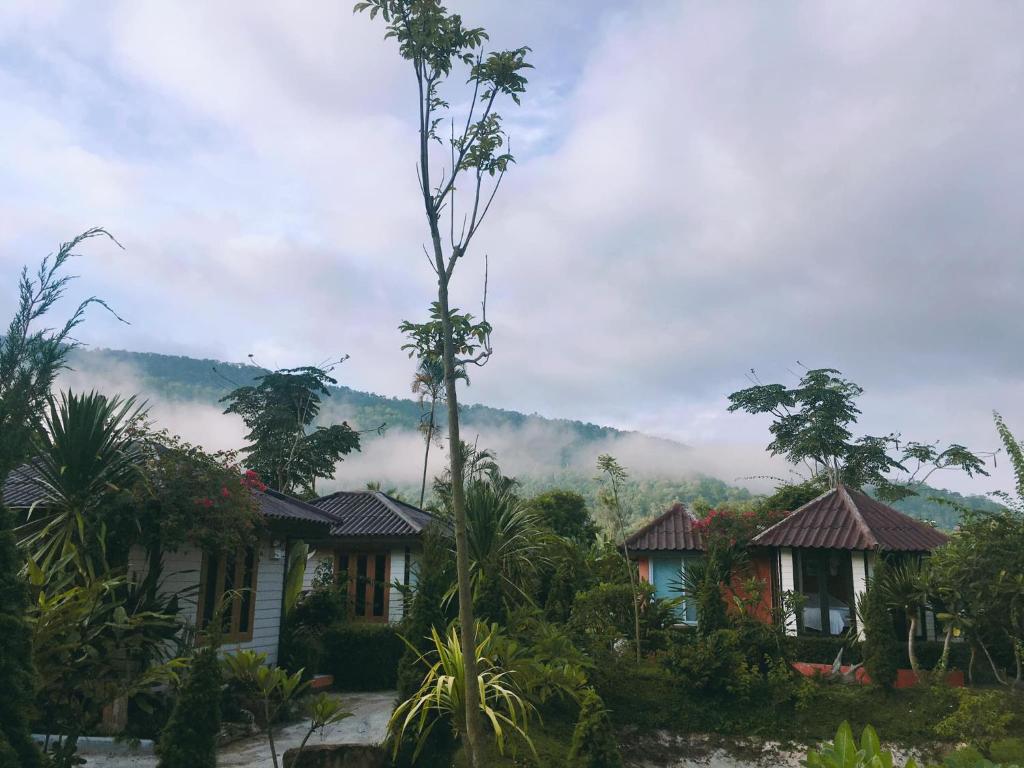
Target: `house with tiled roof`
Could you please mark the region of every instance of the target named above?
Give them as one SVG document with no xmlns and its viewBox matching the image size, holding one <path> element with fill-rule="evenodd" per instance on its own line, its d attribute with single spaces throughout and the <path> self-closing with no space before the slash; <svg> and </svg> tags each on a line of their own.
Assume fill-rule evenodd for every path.
<svg viewBox="0 0 1024 768">
<path fill-rule="evenodd" d="M 330 557 L 336 573 L 349 579 L 350 614 L 354 620 L 384 621 L 400 619 L 403 615 L 402 592 L 393 582 L 408 585 L 415 581 L 415 562 L 421 550 L 421 534 L 432 519 L 428 513 L 377 491 L 338 492 L 309 503 L 269 488 L 251 488 L 265 522 L 256 545 L 236 552 L 204 552 L 200 547 L 188 543 L 161 554 L 161 590 L 168 594 L 178 593 L 182 619 L 199 630 L 208 624 L 226 592 L 237 592 L 239 598 L 229 601 L 231 607 L 221 639 L 224 652 L 247 649 L 266 653 L 271 664 L 276 663 L 283 615 L 284 584 L 292 542 L 306 541 L 317 553 L 306 565 L 305 585 L 310 586 L 317 558 Z M 46 504 L 46 486 L 38 481 L 30 463 L 10 472 L 2 488 L 3 500 L 10 509 L 23 511 Z M 128 578 L 140 582 L 149 570 L 145 548 L 134 544 L 128 555 Z"/>
<path fill-rule="evenodd" d="M 751 571 L 764 585 L 760 614 L 767 621 L 781 607 L 782 595 L 788 592 L 802 597 L 802 606 L 797 615 L 788 617 L 786 630 L 789 634 L 838 637 L 862 633 L 857 624 L 856 605 L 872 577 L 878 557 L 893 561 L 925 557 L 948 540 L 945 534 L 929 525 L 910 517 L 856 489 L 839 485 L 800 507 L 753 539 L 750 549 Z M 637 562 L 640 577 L 654 586 L 656 598 L 680 598 L 678 586 L 688 566 L 703 555 L 705 547 L 698 524 L 682 503 L 676 504 L 628 538 L 625 544 L 631 558 Z M 928 610 L 919 623 L 923 637 L 934 639 L 934 617 Z M 683 603 L 680 617 L 684 623 L 697 623 L 696 607 Z"/>
<path fill-rule="evenodd" d="M 341 491 L 312 500 L 311 505 L 332 521 L 328 535 L 309 541 L 314 551 L 306 571 L 305 586 L 310 589 L 317 565 L 327 562 L 337 578 L 347 583 L 349 612 L 351 619 L 376 622 L 398 622 L 404 615 L 403 588 L 415 583 L 416 565 L 422 551 L 422 535 L 434 519 L 429 513 L 379 491 Z"/>
<path fill-rule="evenodd" d="M 752 542 L 755 560 L 769 564 L 772 575 L 772 589 L 776 602 L 782 593 L 790 592 L 803 596 L 803 606 L 796 616 L 788 617 L 787 633 L 817 636 L 843 636 L 862 631 L 857 625 L 856 605 L 867 587 L 879 557 L 894 561 L 922 558 L 944 544 L 949 538 L 936 528 L 906 515 L 858 490 L 841 484 L 800 507 L 781 521 L 757 535 Z M 920 623 L 922 634 L 930 639 L 934 637 L 934 617 L 927 611 Z"/>
<path fill-rule="evenodd" d="M 645 525 L 626 540 L 626 548 L 631 559 L 637 562 L 640 578 L 654 586 L 655 597 L 662 599 L 680 599 L 679 585 L 688 565 L 701 558 L 705 550 L 704 542 L 695 519 L 682 503 L 676 502 L 664 513 Z M 681 623 L 693 624 L 697 622 L 696 604 L 689 600 L 683 600 L 677 612 Z"/>
</svg>

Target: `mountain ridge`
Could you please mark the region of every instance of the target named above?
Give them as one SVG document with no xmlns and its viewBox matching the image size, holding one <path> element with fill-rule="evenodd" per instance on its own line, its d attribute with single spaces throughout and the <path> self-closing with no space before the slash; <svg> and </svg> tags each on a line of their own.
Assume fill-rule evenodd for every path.
<svg viewBox="0 0 1024 768">
<path fill-rule="evenodd" d="M 700 451 L 673 440 L 571 419 L 553 418 L 479 404 L 460 405 L 466 436 L 479 435 L 481 447 L 494 448 L 502 468 L 519 479 L 525 494 L 556 487 L 575 489 L 595 505 L 599 484 L 595 477 L 594 462 L 601 451 L 616 454 L 631 471 L 630 517 L 634 524 L 654 516 L 676 500 L 690 503 L 699 498 L 712 505 L 753 500 L 755 493 L 716 477 L 714 469 L 701 470 Z M 370 479 L 418 500 L 423 450 L 422 438 L 417 432 L 422 413 L 416 400 L 364 392 L 339 384 L 330 387 L 331 397 L 325 400 L 322 412 L 325 421 L 347 420 L 355 428 L 367 432 L 362 460 L 364 474 L 324 483 L 324 489 Z M 71 357 L 71 367 L 111 381 L 121 372 L 124 386 L 135 389 L 142 395 L 174 405 L 203 404 L 211 416 L 223 407 L 219 399 L 236 387 L 248 384 L 269 370 L 249 363 L 234 363 L 177 355 L 96 348 L 78 348 Z M 959 516 L 948 503 L 936 503 L 921 495 L 893 505 L 920 519 L 936 520 L 942 527 L 953 528 Z M 998 506 L 986 498 L 936 489 L 928 491 L 948 502 L 989 509 Z M 370 436 L 381 424 L 385 429 L 381 440 Z M 442 425 L 445 419 L 443 407 L 437 417 Z M 341 468 L 353 466 L 350 459 Z"/>
</svg>

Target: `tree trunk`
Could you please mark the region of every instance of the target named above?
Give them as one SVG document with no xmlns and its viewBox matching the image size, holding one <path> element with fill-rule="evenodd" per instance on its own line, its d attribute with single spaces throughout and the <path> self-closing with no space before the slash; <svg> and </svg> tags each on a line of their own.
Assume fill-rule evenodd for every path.
<svg viewBox="0 0 1024 768">
<path fill-rule="evenodd" d="M 441 311 L 444 352 L 444 369 L 447 403 L 452 502 L 454 517 L 461 648 L 464 660 L 466 746 L 471 768 L 482 768 L 479 750 L 483 740 L 480 718 L 475 626 L 471 584 L 464 488 L 464 460 L 461 444 L 456 384 L 455 355 L 452 336 L 453 332 L 449 303 L 447 278 L 441 269 L 438 284 L 438 294 Z M 440 238 L 435 224 L 432 228 L 436 253 L 440 253 Z"/>
<path fill-rule="evenodd" d="M 951 641 L 953 633 L 953 627 L 952 622 L 949 622 L 946 627 L 944 641 L 943 650 L 938 669 L 942 672 L 945 672 L 947 668 L 951 646 Z"/>
<path fill-rule="evenodd" d="M 1000 672 L 995 663 L 984 642 L 979 639 L 979 643 L 990 664 L 994 676 L 997 682 L 1002 685 L 1008 685 L 1008 682 Z"/>
<path fill-rule="evenodd" d="M 422 476 L 421 491 L 419 505 L 422 510 L 425 497 L 425 488 L 428 469 L 428 461 L 430 449 L 435 422 L 435 413 L 436 401 L 432 396 L 427 434 Z"/>
<path fill-rule="evenodd" d="M 630 581 L 633 599 L 634 626 L 635 632 L 635 647 L 637 664 L 641 661 L 641 639 L 639 615 L 639 593 L 636 576 L 629 558 L 624 527 L 620 521 L 620 528 L 622 528 L 622 537 L 624 558 Z"/>
<path fill-rule="evenodd" d="M 909 624 L 907 647 L 908 649 L 908 655 L 911 667 L 916 676 L 919 672 L 919 665 L 916 653 L 915 642 L 917 623 L 918 618 L 916 612 L 912 614 L 908 614 Z"/>
</svg>

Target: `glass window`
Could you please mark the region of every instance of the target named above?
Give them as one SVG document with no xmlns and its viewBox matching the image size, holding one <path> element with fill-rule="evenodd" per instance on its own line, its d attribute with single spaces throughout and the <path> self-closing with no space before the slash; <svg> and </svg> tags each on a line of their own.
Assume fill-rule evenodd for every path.
<svg viewBox="0 0 1024 768">
<path fill-rule="evenodd" d="M 799 561 L 798 572 L 798 590 L 804 597 L 805 601 L 801 615 L 800 630 L 803 634 L 830 636 L 844 635 L 853 628 L 852 568 L 850 553 L 844 550 L 798 550 L 797 555 Z"/>
<path fill-rule="evenodd" d="M 222 639 L 225 642 L 244 642 L 252 639 L 254 618 L 256 581 L 258 566 L 258 559 L 255 549 L 250 547 L 236 552 L 204 554 L 200 578 L 198 617 L 199 630 L 206 629 L 220 610 Z"/>
<path fill-rule="evenodd" d="M 650 578 L 655 590 L 655 597 L 662 599 L 679 599 L 682 595 L 680 589 L 687 562 L 694 559 L 677 555 L 651 557 L 650 564 L 651 571 Z M 680 621 L 687 623 L 697 623 L 696 602 L 687 598 L 676 609 Z"/>
</svg>

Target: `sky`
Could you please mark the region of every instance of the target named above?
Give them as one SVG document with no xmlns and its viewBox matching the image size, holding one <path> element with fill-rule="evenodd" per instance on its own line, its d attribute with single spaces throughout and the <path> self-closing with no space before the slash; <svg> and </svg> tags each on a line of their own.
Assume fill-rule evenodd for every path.
<svg viewBox="0 0 1024 768">
<path fill-rule="evenodd" d="M 523 104 L 501 106 L 516 161 L 454 282 L 454 303 L 478 314 L 486 257 L 495 354 L 472 378 L 467 401 L 642 431 L 694 445 L 748 447 L 767 443 L 767 421 L 726 411 L 726 397 L 755 369 L 762 380 L 793 383 L 803 367 L 835 367 L 865 388 L 861 429 L 924 441 L 957 441 L 983 451 L 998 447 L 990 412 L 996 408 L 1024 435 L 1022 331 L 1024 150 L 1024 4 L 1004 2 L 644 2 L 451 0 L 468 23 L 488 28 L 493 49 L 530 45 L 533 66 Z M 71 296 L 102 295 L 130 324 L 93 311 L 79 338 L 91 345 L 294 367 L 348 354 L 341 383 L 390 396 L 408 396 L 411 369 L 397 325 L 424 317 L 436 285 L 422 252 L 426 228 L 416 191 L 416 101 L 414 76 L 380 26 L 338 1 L 14 2 L 0 3 L 0 286 L 0 317 L 13 310 L 17 273 L 87 226 L 104 225 L 124 247 L 95 240 L 82 247 Z M 1009 484 L 1004 461 L 989 479 L 941 478 L 947 487 L 981 492 Z M 459 74 L 446 94 L 459 115 L 469 99 Z"/>
</svg>

